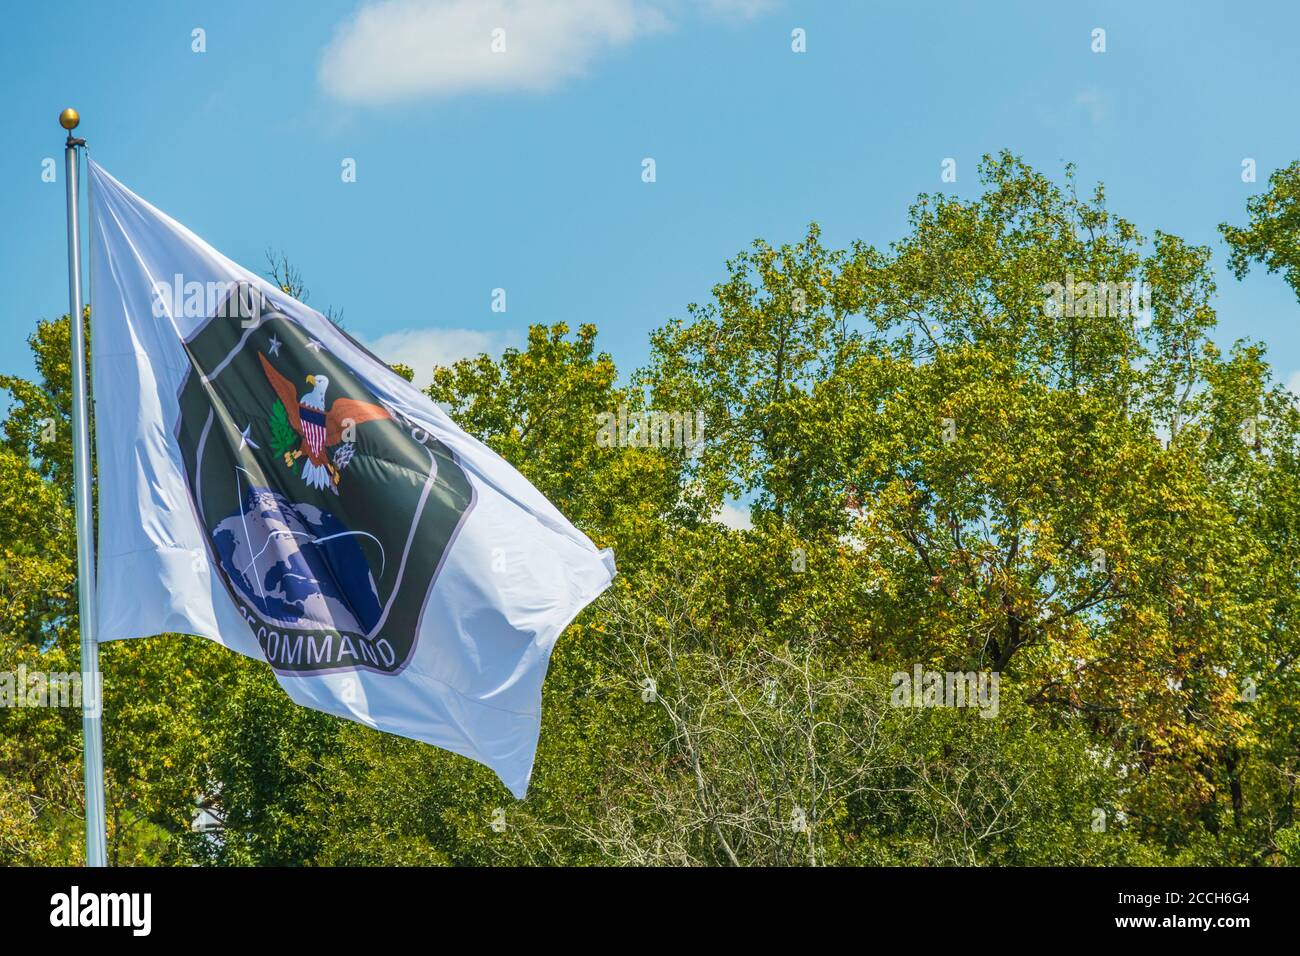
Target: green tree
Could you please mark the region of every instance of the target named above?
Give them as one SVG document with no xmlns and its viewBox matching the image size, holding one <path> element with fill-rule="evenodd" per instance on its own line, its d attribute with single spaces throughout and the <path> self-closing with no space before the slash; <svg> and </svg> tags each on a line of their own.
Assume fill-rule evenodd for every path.
<svg viewBox="0 0 1300 956">
<path fill-rule="evenodd" d="M 1300 159 L 1271 173 L 1267 192 L 1250 198 L 1247 203 L 1248 224 L 1242 228 L 1223 223 L 1218 228 L 1230 247 L 1230 267 L 1238 278 L 1244 277 L 1253 262 L 1263 264 L 1270 273 L 1281 271 L 1295 294 L 1300 298 Z"/>
<path fill-rule="evenodd" d="M 1234 481 L 1243 454 L 1277 482 L 1279 457 L 1292 455 L 1297 434 L 1257 347 L 1243 344 L 1225 361 L 1208 338 L 1215 322 L 1209 253 L 1161 233 L 1148 245 L 1133 226 L 1106 209 L 1102 190 L 1083 200 L 1005 153 L 981 165 L 986 192 L 974 200 L 925 195 L 913 208 L 910 233 L 884 253 L 860 245 L 843 252 L 822 250 L 815 227 L 799 245 L 775 249 L 762 242 L 730 264 L 731 279 L 715 289 L 715 303 L 656 333 L 649 380 L 657 403 L 709 403 L 711 427 L 700 463 L 702 483 L 720 493 L 754 492 L 758 526 L 807 539 L 818 564 L 844 564 L 859 626 L 836 630 L 840 640 L 901 661 L 918 660 L 953 668 L 990 667 L 1012 677 L 1046 717 L 1085 720 L 1135 777 L 1130 798 L 1137 822 L 1164 836 L 1217 819 L 1220 794 L 1234 790 L 1234 754 L 1250 740 L 1250 710 L 1239 705 L 1239 686 L 1266 657 L 1258 637 L 1268 631 L 1268 599 L 1255 586 L 1265 549 L 1240 516 L 1259 513 L 1260 497 Z M 792 591 L 826 593 L 818 573 L 792 580 L 783 557 L 768 561 L 768 590 L 748 562 L 741 571 L 747 611 L 773 621 L 792 603 Z M 1247 399 L 1274 410 L 1268 429 L 1243 441 Z M 1151 293 L 1150 313 L 1125 307 L 1139 279 Z M 833 595 L 821 603 L 824 618 L 843 621 L 849 616 Z M 1085 290 L 1078 303 L 1051 301 L 1050 289 Z M 1269 594 L 1276 605 L 1285 592 L 1281 573 Z"/>
</svg>

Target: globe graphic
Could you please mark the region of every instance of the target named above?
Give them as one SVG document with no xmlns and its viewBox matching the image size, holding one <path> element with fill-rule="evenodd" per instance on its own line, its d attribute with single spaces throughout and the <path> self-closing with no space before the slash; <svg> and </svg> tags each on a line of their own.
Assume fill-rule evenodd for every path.
<svg viewBox="0 0 1300 956">
<path fill-rule="evenodd" d="M 222 568 L 232 584 L 267 622 L 287 627 L 367 634 L 377 625 L 383 611 L 371 569 L 361 545 L 370 536 L 350 531 L 329 513 L 311 504 L 292 503 L 271 488 L 250 487 L 240 509 L 222 520 L 211 532 Z"/>
</svg>

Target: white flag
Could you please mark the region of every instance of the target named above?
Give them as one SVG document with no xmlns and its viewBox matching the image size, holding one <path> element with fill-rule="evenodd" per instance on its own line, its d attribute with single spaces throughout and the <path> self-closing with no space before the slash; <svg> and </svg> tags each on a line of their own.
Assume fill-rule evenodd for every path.
<svg viewBox="0 0 1300 956">
<path fill-rule="evenodd" d="M 510 465 L 455 425 L 442 410 L 327 319 L 230 260 L 91 163 L 93 397 L 98 468 L 98 626 L 101 641 L 183 631 L 270 663 L 282 688 L 298 703 L 454 751 L 490 767 L 518 798 L 526 792 L 539 734 L 542 682 L 556 637 L 609 584 L 615 569 L 612 552 L 600 551 Z"/>
</svg>

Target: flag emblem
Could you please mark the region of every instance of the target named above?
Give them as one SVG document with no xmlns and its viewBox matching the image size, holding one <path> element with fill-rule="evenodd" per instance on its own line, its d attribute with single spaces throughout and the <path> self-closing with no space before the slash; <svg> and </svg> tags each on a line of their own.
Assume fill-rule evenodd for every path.
<svg viewBox="0 0 1300 956">
<path fill-rule="evenodd" d="M 234 294 L 259 303 L 254 322 L 227 317 L 238 312 L 223 305 L 185 343 L 190 366 L 181 389 L 177 433 L 194 510 L 207 534 L 212 564 L 272 666 L 280 671 L 314 672 L 362 668 L 390 674 L 401 670 L 415 649 L 422 609 L 445 556 L 474 502 L 474 491 L 456 457 L 443 444 L 383 404 L 342 361 L 275 306 L 241 289 Z"/>
</svg>

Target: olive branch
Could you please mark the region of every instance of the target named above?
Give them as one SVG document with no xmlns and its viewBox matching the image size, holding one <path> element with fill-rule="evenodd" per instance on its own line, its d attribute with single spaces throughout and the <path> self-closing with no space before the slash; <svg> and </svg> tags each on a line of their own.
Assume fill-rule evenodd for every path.
<svg viewBox="0 0 1300 956">
<path fill-rule="evenodd" d="M 299 442 L 299 437 L 288 420 L 286 411 L 281 401 L 277 398 L 272 407 L 268 419 L 271 431 L 273 452 L 278 456 L 292 449 Z"/>
</svg>

